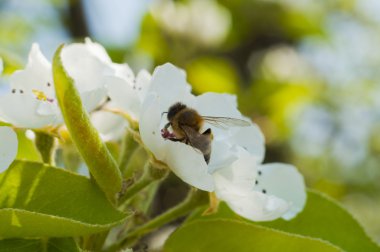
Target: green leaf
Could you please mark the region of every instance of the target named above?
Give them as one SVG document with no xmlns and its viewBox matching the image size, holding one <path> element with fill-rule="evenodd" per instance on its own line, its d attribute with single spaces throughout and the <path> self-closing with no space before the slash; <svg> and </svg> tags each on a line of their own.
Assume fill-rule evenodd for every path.
<svg viewBox="0 0 380 252">
<path fill-rule="evenodd" d="M 308 191 L 308 196 L 307 203 L 304 210 L 294 219 L 287 221 L 280 219 L 270 222 L 257 222 L 255 224 L 290 233 L 305 236 L 322 239 L 331 243 L 346 251 L 380 251 L 379 246 L 374 243 L 366 234 L 358 222 L 344 209 L 336 202 L 320 193 L 312 191 Z M 200 216 L 205 209 L 200 209 L 188 218 L 187 222 L 199 220 L 228 219 L 240 220 L 249 223 L 254 223 L 235 214 L 226 204 L 222 203 L 217 213 L 209 216 Z"/>
<path fill-rule="evenodd" d="M 21 237 L 32 237 L 51 236 L 58 237 L 86 235 L 106 230 L 124 221 L 127 216 L 114 208 L 101 191 L 92 180 L 74 173 L 61 169 L 56 168 L 39 163 L 19 161 L 15 161 L 4 173 L 0 174 L 0 237 L 6 238 Z"/>
<path fill-rule="evenodd" d="M 47 251 L 50 252 L 79 252 L 81 251 L 75 242 L 74 239 L 70 238 L 49 238 L 47 244 Z"/>
<path fill-rule="evenodd" d="M 33 141 L 27 138 L 25 132 L 26 134 L 25 130 L 21 129 L 15 129 L 16 132 L 18 140 L 18 152 L 16 158 L 17 159 L 21 159 L 31 161 L 36 161 L 38 162 L 42 161 L 41 157 Z"/>
<path fill-rule="evenodd" d="M 122 177 L 116 162 L 101 139 L 95 127 L 92 125 L 88 114 L 83 106 L 80 96 L 74 84 L 74 80 L 68 76 L 62 63 L 60 55 L 63 45 L 57 49 L 54 56 L 53 63 L 53 71 L 55 88 L 58 101 L 60 107 L 67 127 L 74 142 L 86 163 L 92 175 L 97 183 L 111 201 L 114 202 L 116 194 L 121 190 L 122 184 Z"/>
<path fill-rule="evenodd" d="M 308 194 L 307 204 L 304 210 L 294 219 L 290 221 L 280 220 L 259 224 L 292 233 L 319 238 L 330 242 L 346 251 L 380 251 L 380 247 L 375 244 L 366 234 L 362 227 L 352 215 L 332 199 L 317 192 L 309 191 Z"/>
<path fill-rule="evenodd" d="M 80 250 L 75 242 L 72 238 L 52 238 L 47 240 L 45 239 L 12 239 L 0 240 L 0 252 L 80 252 Z"/>
<path fill-rule="evenodd" d="M 5 240 L 1 240 L 0 243 L 0 252 L 19 252 L 38 251 L 43 251 L 43 247 L 41 241 L 36 239 L 9 239 Z"/>
<path fill-rule="evenodd" d="M 284 252 L 289 251 L 293 252 L 302 251 L 315 252 L 319 251 L 328 252 L 335 252 L 342 251 L 338 248 L 320 240 L 286 233 L 244 222 L 233 220 L 209 220 L 207 221 L 196 221 L 182 227 L 175 231 L 166 242 L 164 252 L 171 252 L 181 251 L 192 252 L 237 252 L 249 252 L 253 251 L 258 252 L 275 252 L 280 251 Z"/>
</svg>

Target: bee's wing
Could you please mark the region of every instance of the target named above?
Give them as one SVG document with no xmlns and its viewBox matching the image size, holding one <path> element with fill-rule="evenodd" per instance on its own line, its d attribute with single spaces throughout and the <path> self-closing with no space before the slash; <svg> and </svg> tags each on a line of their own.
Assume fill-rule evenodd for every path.
<svg viewBox="0 0 380 252">
<path fill-rule="evenodd" d="M 180 128 L 184 131 L 189 145 L 193 147 L 196 151 L 200 151 L 204 156 L 207 163 L 209 162 L 211 151 L 211 144 L 212 136 L 211 129 L 206 130 L 205 132 L 201 134 L 192 128 L 181 124 Z"/>
<path fill-rule="evenodd" d="M 214 126 L 219 128 L 226 129 L 229 127 L 246 127 L 251 125 L 252 124 L 248 121 L 240 119 L 227 117 L 218 117 L 206 116 L 202 116 L 203 119 L 208 123 Z"/>
</svg>

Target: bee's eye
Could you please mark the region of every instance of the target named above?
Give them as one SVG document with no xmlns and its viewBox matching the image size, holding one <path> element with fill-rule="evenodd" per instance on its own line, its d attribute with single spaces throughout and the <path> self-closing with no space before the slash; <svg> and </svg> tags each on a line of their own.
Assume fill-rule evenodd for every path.
<svg viewBox="0 0 380 252">
<path fill-rule="evenodd" d="M 47 82 L 47 86 L 50 87 L 51 86 L 50 82 Z"/>
<path fill-rule="evenodd" d="M 19 91 L 22 95 L 24 92 L 21 88 Z"/>
<path fill-rule="evenodd" d="M 16 89 L 12 89 L 12 93 L 16 93 Z"/>
</svg>

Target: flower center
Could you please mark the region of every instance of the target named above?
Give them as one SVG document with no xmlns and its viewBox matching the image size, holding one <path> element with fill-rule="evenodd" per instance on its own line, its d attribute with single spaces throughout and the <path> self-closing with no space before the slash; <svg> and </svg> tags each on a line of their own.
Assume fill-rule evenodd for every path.
<svg viewBox="0 0 380 252">
<path fill-rule="evenodd" d="M 50 103 L 54 102 L 54 99 L 50 98 L 49 99 L 43 91 L 41 91 L 33 89 L 32 91 L 34 95 L 35 95 L 38 100 L 52 102 Z"/>
</svg>

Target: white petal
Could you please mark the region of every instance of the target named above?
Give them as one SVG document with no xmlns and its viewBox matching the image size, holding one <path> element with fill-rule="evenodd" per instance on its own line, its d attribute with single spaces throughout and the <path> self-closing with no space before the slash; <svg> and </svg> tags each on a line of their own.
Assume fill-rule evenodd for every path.
<svg viewBox="0 0 380 252">
<path fill-rule="evenodd" d="M 161 135 L 161 112 L 159 108 L 160 106 L 156 96 L 152 93 L 153 94 L 149 94 L 146 100 L 145 106 L 141 113 L 140 124 L 139 128 L 142 141 L 155 156 L 159 160 L 164 161 L 166 156 L 167 151 L 166 146 L 166 142 Z"/>
<path fill-rule="evenodd" d="M 115 76 L 125 80 L 128 81 L 133 82 L 133 81 L 135 78 L 134 74 L 132 70 L 129 66 L 129 65 L 125 63 L 123 64 L 112 63 L 111 66 L 114 71 L 112 75 L 110 76 Z"/>
<path fill-rule="evenodd" d="M 101 102 L 102 101 L 105 99 L 106 95 L 107 92 L 105 88 L 101 87 L 99 88 L 98 88 L 87 91 L 80 93 L 81 99 L 86 111 L 90 112 L 97 108 Z"/>
<path fill-rule="evenodd" d="M 236 96 L 227 94 L 209 93 L 204 93 L 204 94 L 197 96 L 194 107 L 202 116 L 210 116 L 227 117 L 241 119 L 241 113 L 238 111 L 236 101 Z"/>
<path fill-rule="evenodd" d="M 241 150 L 238 154 L 239 158 L 230 165 L 227 165 L 222 168 L 216 170 L 212 175 L 217 175 L 219 179 L 223 180 L 224 184 L 228 182 L 230 188 L 232 188 L 236 191 L 240 191 L 244 192 L 248 191 L 252 191 L 254 186 L 257 175 L 257 168 L 258 166 L 256 157 L 250 154 L 244 150 Z M 217 182 L 215 182 L 218 188 Z"/>
<path fill-rule="evenodd" d="M 89 91 L 94 89 L 99 88 L 104 86 L 104 77 L 112 73 L 113 72 L 110 61 L 105 61 L 105 56 L 99 55 L 98 50 L 94 50 L 93 46 L 87 46 L 86 44 L 74 43 L 63 48 L 61 56 L 63 64 L 67 72 L 74 80 L 79 92 Z"/>
<path fill-rule="evenodd" d="M 287 212 L 291 211 L 292 203 L 281 197 L 277 194 L 272 194 L 270 189 L 262 179 L 264 172 L 262 172 L 259 176 L 258 169 L 264 170 L 258 165 L 257 158 L 246 151 L 242 149 L 240 149 L 238 154 L 240 158 L 230 166 L 216 170 L 213 174 L 215 185 L 215 191 L 217 196 L 228 204 L 230 208 L 240 215 L 254 221 L 269 221 L 284 216 Z M 284 181 L 276 181 L 279 183 L 284 183 Z M 281 174 L 279 174 L 279 179 L 282 179 Z M 257 186 L 255 181 L 259 181 Z M 265 194 L 262 190 L 266 189 Z"/>
<path fill-rule="evenodd" d="M 116 77 L 111 76 L 106 78 L 106 85 L 108 90 L 108 94 L 117 107 L 128 113 L 130 115 L 138 121 L 141 107 L 141 100 L 140 100 L 135 87 L 132 87 L 132 83 L 127 82 L 125 79 L 123 79 Z"/>
<path fill-rule="evenodd" d="M 104 141 L 108 141 L 117 140 L 121 138 L 125 133 L 126 128 L 127 124 L 125 120 L 120 116 L 110 112 L 104 111 L 97 111 L 91 114 L 91 120 L 94 126 L 99 132 L 101 136 Z"/>
<path fill-rule="evenodd" d="M 44 92 L 44 94 L 50 98 L 55 97 L 55 93 L 53 84 L 53 80 L 51 66 L 50 62 L 47 60 L 40 50 L 38 44 L 33 44 L 29 54 L 28 62 L 25 68 L 21 70 L 15 71 L 10 78 L 10 83 L 13 90 L 14 88 L 17 94 L 21 89 L 24 94 L 32 94 L 32 90 L 36 90 Z"/>
<path fill-rule="evenodd" d="M 290 219 L 292 218 L 303 209 L 306 201 L 306 194 L 304 181 L 303 177 L 294 166 L 286 164 L 276 163 L 271 164 L 265 164 L 260 167 L 261 175 L 257 177 L 258 184 L 254 189 L 258 191 L 266 190 L 266 194 L 274 196 L 282 199 L 286 201 L 290 206 L 289 210 L 284 214 L 283 219 Z"/>
<path fill-rule="evenodd" d="M 243 195 L 234 195 L 232 194 L 226 195 L 224 199 L 230 208 L 235 212 L 241 216 L 253 221 L 269 221 L 274 220 L 282 216 L 287 210 L 289 206 L 285 201 L 279 198 L 272 196 L 265 195 L 261 193 L 255 192 L 251 192 Z"/>
<path fill-rule="evenodd" d="M 152 76 L 151 76 L 149 72 L 143 69 L 138 74 L 135 81 L 136 81 L 136 84 L 135 84 L 137 91 L 138 89 L 138 94 L 140 98 L 141 102 L 145 98 L 147 93 L 150 86 Z"/>
<path fill-rule="evenodd" d="M 209 172 L 212 173 L 217 169 L 224 167 L 233 163 L 237 158 L 236 154 L 231 152 L 231 143 L 230 145 L 227 141 L 215 139 L 212 141 L 211 154 L 209 164 Z"/>
<path fill-rule="evenodd" d="M 199 189 L 207 191 L 214 191 L 214 186 L 213 178 L 208 172 L 208 168 L 204 158 L 203 154 L 192 147 L 183 143 L 177 142 L 173 142 L 167 139 L 167 156 L 165 160 L 168 165 L 173 172 L 180 178 L 187 183 Z"/>
<path fill-rule="evenodd" d="M 0 117 L 17 127 L 30 128 L 39 128 L 47 126 L 54 125 L 57 123 L 57 115 L 46 115 L 46 116 L 38 114 L 37 111 L 39 107 L 43 102 L 30 95 L 8 94 L 0 97 Z"/>
<path fill-rule="evenodd" d="M 160 110 L 165 111 L 172 105 L 177 102 L 188 102 L 192 97 L 190 93 L 191 87 L 186 81 L 186 76 L 184 71 L 180 69 L 169 63 L 156 67 L 152 76 L 151 83 L 149 87 L 148 93 L 152 92 L 157 94 L 160 100 Z"/>
<path fill-rule="evenodd" d="M 280 217 L 288 210 L 289 206 L 285 201 L 276 197 L 267 195 L 262 193 L 249 190 L 243 189 L 235 184 L 231 183 L 228 177 L 219 170 L 213 174 L 215 183 L 215 191 L 218 198 L 226 202 L 227 204 L 233 211 L 242 216 L 253 221 L 267 221 L 276 219 Z"/>
<path fill-rule="evenodd" d="M 265 152 L 265 140 L 264 136 L 256 124 L 252 124 L 252 126 L 235 128 L 230 130 L 231 137 L 227 140 L 232 144 L 242 147 L 250 153 L 254 155 L 258 158 L 258 162 L 260 163 L 263 161 Z M 250 119 L 245 118 L 246 121 Z"/>
<path fill-rule="evenodd" d="M 104 62 L 107 63 L 111 63 L 111 60 L 108 54 L 103 46 L 98 43 L 92 41 L 90 38 L 87 37 L 86 36 L 84 45 L 86 48 L 88 50 L 99 59 Z M 78 46 L 82 46 L 84 44 L 79 43 L 75 44 Z M 73 44 L 71 45 L 76 45 L 74 44 Z"/>
<path fill-rule="evenodd" d="M 0 140 L 1 138 L 0 145 L 0 173 L 6 170 L 16 157 L 18 148 L 18 142 L 16 133 L 9 127 L 2 126 L 4 127 L 0 127 Z"/>
</svg>

